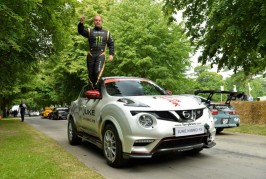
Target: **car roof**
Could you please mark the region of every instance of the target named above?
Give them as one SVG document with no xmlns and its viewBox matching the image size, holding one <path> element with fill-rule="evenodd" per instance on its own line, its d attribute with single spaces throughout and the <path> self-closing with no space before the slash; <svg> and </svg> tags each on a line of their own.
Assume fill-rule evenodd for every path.
<svg viewBox="0 0 266 179">
<path fill-rule="evenodd" d="M 102 77 L 101 79 L 105 81 L 106 80 L 136 80 L 147 81 L 151 81 L 151 80 L 139 77 L 135 77 L 123 76 L 112 76 L 108 77 Z"/>
</svg>

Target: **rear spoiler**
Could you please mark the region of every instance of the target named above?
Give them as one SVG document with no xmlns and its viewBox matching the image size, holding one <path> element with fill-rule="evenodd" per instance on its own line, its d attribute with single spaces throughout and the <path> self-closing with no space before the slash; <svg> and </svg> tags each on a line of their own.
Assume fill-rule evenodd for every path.
<svg viewBox="0 0 266 179">
<path fill-rule="evenodd" d="M 227 99 L 225 103 L 225 104 L 230 105 L 230 101 L 233 100 L 237 100 L 235 99 L 240 98 L 245 94 L 242 92 L 238 92 L 228 91 L 212 90 L 197 90 L 193 93 L 196 95 L 200 94 L 200 93 L 204 94 L 203 93 L 207 94 L 205 93 L 209 93 L 207 100 L 206 104 L 207 103 L 210 104 L 212 97 L 215 94 L 228 94 Z"/>
</svg>

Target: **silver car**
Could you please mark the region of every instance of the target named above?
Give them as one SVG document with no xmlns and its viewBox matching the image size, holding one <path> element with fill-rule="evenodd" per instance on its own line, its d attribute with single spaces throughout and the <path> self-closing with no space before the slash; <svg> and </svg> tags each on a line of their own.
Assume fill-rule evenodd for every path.
<svg viewBox="0 0 266 179">
<path fill-rule="evenodd" d="M 166 91 L 148 79 L 132 77 L 107 77 L 100 79 L 101 86 L 100 90 L 92 90 L 89 85 L 83 87 L 77 99 L 71 103 L 68 119 L 68 138 L 71 145 L 79 144 L 83 140 L 89 141 L 102 149 L 108 164 L 113 167 L 119 167 L 125 164 L 131 158 L 150 158 L 155 155 L 167 152 L 174 151 L 180 152 L 187 151 L 193 153 L 197 153 L 206 148 L 212 148 L 215 144 L 215 128 L 213 118 L 207 107 L 201 102 L 193 96 L 171 95 L 170 91 Z"/>
</svg>

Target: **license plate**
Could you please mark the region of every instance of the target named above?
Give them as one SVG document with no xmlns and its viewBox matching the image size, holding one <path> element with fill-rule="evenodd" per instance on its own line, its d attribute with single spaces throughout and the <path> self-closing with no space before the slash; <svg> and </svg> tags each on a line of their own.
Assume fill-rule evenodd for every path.
<svg viewBox="0 0 266 179">
<path fill-rule="evenodd" d="M 175 136 L 186 136 L 199 134 L 203 134 L 204 132 L 204 126 L 183 126 L 181 127 L 176 127 L 175 130 Z"/>
<path fill-rule="evenodd" d="M 227 119 L 222 119 L 222 124 L 227 124 L 229 120 Z"/>
</svg>

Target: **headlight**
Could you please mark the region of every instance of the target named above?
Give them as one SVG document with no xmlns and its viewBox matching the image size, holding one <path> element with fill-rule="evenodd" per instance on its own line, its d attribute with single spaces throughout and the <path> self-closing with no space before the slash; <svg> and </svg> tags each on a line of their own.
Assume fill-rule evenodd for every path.
<svg viewBox="0 0 266 179">
<path fill-rule="evenodd" d="M 140 116 L 139 119 L 139 124 L 145 128 L 150 128 L 153 124 L 153 120 L 151 116 L 144 114 Z"/>
</svg>

